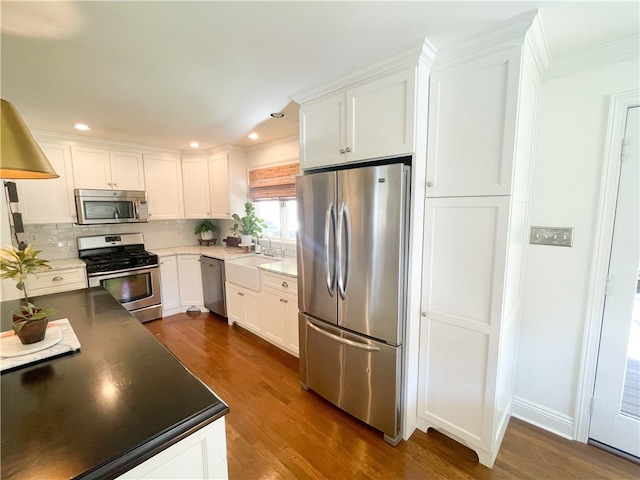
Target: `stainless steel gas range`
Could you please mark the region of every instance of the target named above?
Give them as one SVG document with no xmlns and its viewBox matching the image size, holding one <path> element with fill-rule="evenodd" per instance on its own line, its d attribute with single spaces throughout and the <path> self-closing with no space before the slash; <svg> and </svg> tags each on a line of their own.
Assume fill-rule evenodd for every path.
<svg viewBox="0 0 640 480">
<path fill-rule="evenodd" d="M 86 264 L 89 287 L 102 286 L 106 289 L 128 310 L 142 322 L 153 320 L 161 317 L 162 313 L 158 259 L 157 255 L 146 251 L 144 246 L 143 235 L 139 233 L 77 237 L 79 256 Z"/>
</svg>

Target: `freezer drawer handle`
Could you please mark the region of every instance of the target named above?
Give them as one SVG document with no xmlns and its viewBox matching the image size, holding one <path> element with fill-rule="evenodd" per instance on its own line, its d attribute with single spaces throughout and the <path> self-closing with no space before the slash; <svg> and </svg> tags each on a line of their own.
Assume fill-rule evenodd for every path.
<svg viewBox="0 0 640 480">
<path fill-rule="evenodd" d="M 323 330 L 315 325 L 311 323 L 307 320 L 306 324 L 314 330 L 321 334 L 338 342 L 357 348 L 368 351 L 380 351 L 380 348 L 375 346 L 358 342 L 352 341 L 330 333 Z"/>
<path fill-rule="evenodd" d="M 334 238 L 333 239 L 333 243 L 335 246 L 336 219 L 334 203 L 330 203 L 326 210 L 325 217 L 324 242 L 325 260 L 326 286 L 331 297 L 333 297 L 335 293 L 336 283 L 336 269 L 335 264 L 330 257 L 330 251 L 329 247 L 331 231 L 333 231 Z"/>
</svg>

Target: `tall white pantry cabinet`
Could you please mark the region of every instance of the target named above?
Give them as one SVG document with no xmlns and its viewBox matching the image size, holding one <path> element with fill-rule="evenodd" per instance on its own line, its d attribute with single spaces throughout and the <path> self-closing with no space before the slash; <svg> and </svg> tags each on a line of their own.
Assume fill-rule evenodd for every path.
<svg viewBox="0 0 640 480">
<path fill-rule="evenodd" d="M 433 427 L 467 445 L 477 453 L 481 464 L 492 467 L 511 416 L 517 337 L 522 298 L 522 283 L 527 232 L 533 150 L 538 93 L 542 71 L 548 61 L 546 43 L 536 15 L 524 15 L 504 29 L 437 52 L 430 79 L 429 117 L 427 149 L 426 186 L 418 392 L 418 427 L 423 430 Z"/>
</svg>

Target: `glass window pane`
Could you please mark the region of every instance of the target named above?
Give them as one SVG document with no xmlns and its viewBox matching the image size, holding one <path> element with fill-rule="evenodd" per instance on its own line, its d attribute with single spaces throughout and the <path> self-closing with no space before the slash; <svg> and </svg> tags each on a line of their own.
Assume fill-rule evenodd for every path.
<svg viewBox="0 0 640 480">
<path fill-rule="evenodd" d="M 287 231 L 285 239 L 296 240 L 296 234 L 298 229 L 297 212 L 297 204 L 296 200 L 290 200 L 285 202 L 285 210 Z"/>
<path fill-rule="evenodd" d="M 267 225 L 267 229 L 263 229 L 263 233 L 273 238 L 280 238 L 281 233 L 280 200 L 268 200 L 266 201 L 259 201 L 255 202 L 256 211 L 256 215 L 264 220 Z"/>
</svg>

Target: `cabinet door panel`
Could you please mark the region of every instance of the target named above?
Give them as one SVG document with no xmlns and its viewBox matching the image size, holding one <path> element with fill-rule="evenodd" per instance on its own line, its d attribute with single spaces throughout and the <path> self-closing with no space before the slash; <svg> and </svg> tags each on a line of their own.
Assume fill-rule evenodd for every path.
<svg viewBox="0 0 640 480">
<path fill-rule="evenodd" d="M 127 152 L 110 151 L 111 176 L 112 188 L 119 190 L 145 190 L 143 161 L 142 154 Z"/>
<path fill-rule="evenodd" d="M 294 352 L 296 356 L 299 354 L 299 339 L 297 295 L 293 293 L 294 294 L 286 293 L 283 298 L 288 301 L 285 304 L 286 318 L 287 330 L 288 328 L 287 337 L 288 341 L 286 346 L 290 351 Z"/>
<path fill-rule="evenodd" d="M 228 319 L 230 324 L 236 323 L 244 324 L 245 312 L 245 304 L 242 293 L 239 287 L 231 283 L 227 282 L 225 284 L 227 311 Z"/>
<path fill-rule="evenodd" d="M 178 255 L 178 271 L 180 290 L 180 302 L 182 307 L 188 308 L 194 306 L 204 308 L 203 301 L 203 288 L 199 255 Z"/>
<path fill-rule="evenodd" d="M 410 154 L 413 150 L 413 133 L 414 123 L 413 106 L 415 95 L 415 69 L 411 69 L 347 91 L 347 136 L 346 145 L 352 150 L 348 155 L 348 161 L 356 161 L 402 154 Z"/>
<path fill-rule="evenodd" d="M 260 307 L 262 333 L 271 341 L 279 346 L 286 346 L 288 342 L 288 330 L 286 322 L 286 312 L 284 300 L 284 296 L 279 292 L 267 289 L 263 289 L 260 294 L 261 302 L 261 309 Z"/>
<path fill-rule="evenodd" d="M 184 201 L 182 185 L 182 175 L 180 158 L 174 158 L 151 155 L 144 155 L 145 177 L 145 182 L 149 206 L 150 220 L 159 220 L 184 218 Z"/>
<path fill-rule="evenodd" d="M 421 326 L 421 345 L 419 367 L 419 414 L 421 418 L 440 426 L 475 445 L 490 447 L 493 409 L 486 410 L 485 405 L 494 405 L 495 401 L 493 397 L 497 380 L 498 342 L 501 332 L 503 311 L 510 196 L 494 197 L 426 198 L 425 207 L 422 302 L 424 314 Z"/>
<path fill-rule="evenodd" d="M 210 157 L 208 161 L 209 175 L 209 187 L 211 206 L 211 218 L 229 218 L 231 214 L 230 207 L 229 184 L 230 180 L 227 155 L 220 155 L 222 156 Z M 232 212 L 236 214 L 241 212 Z"/>
<path fill-rule="evenodd" d="M 301 169 L 311 168 L 346 162 L 346 157 L 340 153 L 340 149 L 345 147 L 345 140 L 346 128 L 345 121 L 346 115 L 344 94 L 340 94 L 303 106 L 300 110 L 300 163 Z"/>
<path fill-rule="evenodd" d="M 519 49 L 516 48 L 478 60 L 457 68 L 453 68 L 431 75 L 428 136 L 427 180 L 431 185 L 427 190 L 427 196 L 462 196 L 505 195 L 511 193 L 514 156 L 520 62 Z"/>
<path fill-rule="evenodd" d="M 184 199 L 185 217 L 199 219 L 210 218 L 210 203 L 208 175 L 208 167 L 206 158 L 199 158 L 195 159 L 182 159 L 184 191 Z"/>
<path fill-rule="evenodd" d="M 100 149 L 87 147 L 71 146 L 74 181 L 75 188 L 94 189 L 111 189 L 112 187 L 109 153 L 108 149 Z"/>
<path fill-rule="evenodd" d="M 23 215 L 23 222 L 27 224 L 72 223 L 75 219 L 75 201 L 73 195 L 72 171 L 70 150 L 68 146 L 43 143 L 39 145 L 60 178 L 33 181 L 29 180 L 17 181 L 20 209 Z"/>
<path fill-rule="evenodd" d="M 176 256 L 168 256 L 159 258 L 162 302 L 163 316 L 165 315 L 164 312 L 172 312 L 170 314 L 176 313 L 179 311 L 180 303 L 180 296 L 178 270 Z"/>
</svg>

